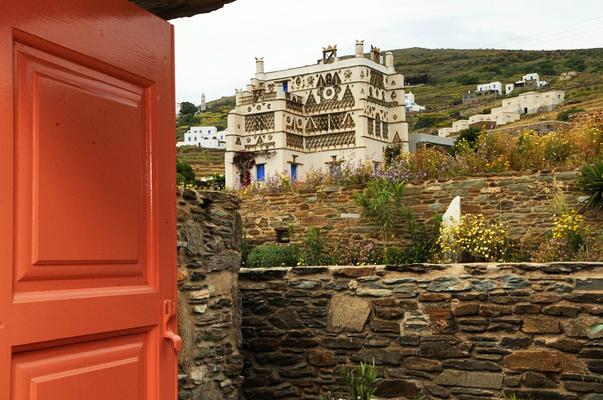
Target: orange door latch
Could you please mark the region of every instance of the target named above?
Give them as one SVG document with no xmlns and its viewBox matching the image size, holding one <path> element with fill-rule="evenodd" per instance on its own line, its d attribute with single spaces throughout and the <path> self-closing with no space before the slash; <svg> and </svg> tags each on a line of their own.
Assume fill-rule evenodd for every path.
<svg viewBox="0 0 603 400">
<path fill-rule="evenodd" d="M 174 332 L 173 327 L 175 325 L 177 312 L 176 305 L 174 301 L 170 299 L 164 300 L 163 315 L 163 337 L 168 340 L 171 341 L 175 352 L 179 353 L 182 347 L 182 339 L 179 335 Z"/>
</svg>

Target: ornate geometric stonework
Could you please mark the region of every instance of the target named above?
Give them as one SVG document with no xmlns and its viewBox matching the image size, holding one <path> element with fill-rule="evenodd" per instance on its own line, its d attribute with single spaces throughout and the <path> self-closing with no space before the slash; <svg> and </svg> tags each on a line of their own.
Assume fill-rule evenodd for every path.
<svg viewBox="0 0 603 400">
<path fill-rule="evenodd" d="M 304 148 L 304 137 L 301 135 L 299 135 L 287 133 L 286 138 L 286 143 L 287 147 L 303 150 Z"/>
<path fill-rule="evenodd" d="M 347 85 L 342 97 L 340 101 L 338 97 L 341 90 L 341 86 L 336 86 L 332 88 L 319 88 L 318 93 L 321 101 L 318 103 L 312 91 L 309 92 L 305 107 L 305 111 L 309 114 L 322 113 L 326 111 L 353 108 L 355 105 L 355 99 L 353 94 L 349 85 Z"/>
<path fill-rule="evenodd" d="M 267 112 L 269 113 L 254 114 L 245 116 L 245 131 L 248 132 L 267 131 L 274 130 L 275 116 L 274 112 Z"/>
<path fill-rule="evenodd" d="M 355 131 L 351 131 L 347 132 L 342 132 L 309 137 L 306 138 L 306 149 L 309 150 L 324 148 L 351 146 L 355 145 Z"/>
<path fill-rule="evenodd" d="M 371 69 L 370 72 L 370 84 L 376 87 L 381 89 L 385 89 L 384 80 L 384 75 L 381 73 L 377 71 Z"/>
</svg>

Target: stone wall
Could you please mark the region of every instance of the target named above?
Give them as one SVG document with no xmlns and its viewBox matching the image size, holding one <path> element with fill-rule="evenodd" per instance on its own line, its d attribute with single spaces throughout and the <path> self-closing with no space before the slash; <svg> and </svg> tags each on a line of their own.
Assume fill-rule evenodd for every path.
<svg viewBox="0 0 603 400">
<path fill-rule="evenodd" d="M 500 398 L 502 392 L 513 393 L 520 399 L 598 400 L 603 394 L 603 331 L 596 332 L 592 328 L 603 322 L 603 263 L 504 264 L 430 265 L 362 267 L 312 267 L 241 270 L 239 281 L 243 302 L 243 334 L 245 365 L 244 395 L 246 399 L 318 399 L 320 392 L 335 386 L 338 365 L 357 365 L 361 360 L 376 361 L 381 379 L 377 394 L 383 398 L 416 398 L 422 393 L 429 398 L 470 400 Z"/>
<path fill-rule="evenodd" d="M 188 190 L 178 192 L 178 267 L 179 305 L 179 331 L 184 343 L 179 359 L 179 400 L 236 400 L 240 398 L 239 390 L 242 379 L 243 358 L 240 353 L 241 343 L 241 302 L 238 289 L 237 276 L 240 266 L 241 220 L 238 212 L 240 200 L 235 196 L 214 192 L 196 192 Z"/>
<path fill-rule="evenodd" d="M 462 197 L 462 213 L 482 213 L 490 217 L 499 216 L 510 225 L 512 237 L 522 241 L 532 238 L 541 239 L 541 234 L 551 226 L 553 214 L 553 199 L 559 188 L 564 192 L 570 205 L 578 208 L 582 194 L 576 184 L 577 171 L 516 176 L 514 175 L 455 179 L 443 182 L 430 181 L 419 185 L 408 185 L 405 202 L 413 211 L 419 221 L 426 222 L 445 212 L 451 201 L 457 195 Z M 363 189 L 353 188 L 328 187 L 322 190 L 308 193 L 292 193 L 251 197 L 244 197 L 241 208 L 246 238 L 253 245 L 276 242 L 275 228 L 290 228 L 293 232 L 292 242 L 301 242 L 306 229 L 311 226 L 320 227 L 327 237 L 334 240 L 341 239 L 354 241 L 375 240 L 378 236 L 376 228 L 368 221 L 360 217 L 361 209 L 353 202 L 353 195 Z M 586 213 L 587 222 L 603 227 L 603 214 Z M 400 245 L 407 239 L 402 235 L 397 235 Z"/>
</svg>

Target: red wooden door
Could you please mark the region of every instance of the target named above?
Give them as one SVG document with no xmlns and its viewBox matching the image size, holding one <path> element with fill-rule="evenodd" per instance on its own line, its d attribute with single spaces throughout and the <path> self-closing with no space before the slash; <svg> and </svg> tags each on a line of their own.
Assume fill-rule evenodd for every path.
<svg viewBox="0 0 603 400">
<path fill-rule="evenodd" d="M 176 358 L 172 315 L 176 281 L 175 226 L 173 31 L 171 25 L 124 0 L 0 0 L 0 400 L 173 400 L 176 396 Z"/>
</svg>

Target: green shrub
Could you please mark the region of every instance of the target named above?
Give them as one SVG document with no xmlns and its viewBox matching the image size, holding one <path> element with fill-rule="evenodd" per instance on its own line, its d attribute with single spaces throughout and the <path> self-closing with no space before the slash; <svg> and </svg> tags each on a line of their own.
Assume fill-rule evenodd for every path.
<svg viewBox="0 0 603 400">
<path fill-rule="evenodd" d="M 475 127 L 470 127 L 459 132 L 459 136 L 458 139 L 452 147 L 451 152 L 453 155 L 458 153 L 459 146 L 468 145 L 471 149 L 475 150 L 478 144 L 478 142 L 483 132 L 481 128 L 473 126 Z"/>
<path fill-rule="evenodd" d="M 603 161 L 600 159 L 596 159 L 593 164 L 583 166 L 581 170 L 581 175 L 579 179 L 579 185 L 584 193 L 588 194 L 588 198 L 586 202 L 586 206 L 599 210 L 603 210 Z"/>
<path fill-rule="evenodd" d="M 387 241 L 397 226 L 399 226 L 409 213 L 408 209 L 403 203 L 403 199 L 405 191 L 405 182 L 401 181 L 394 181 L 383 178 L 376 178 L 369 181 L 364 191 L 355 195 L 354 199 L 357 204 L 363 208 L 363 215 L 372 220 L 379 229 L 382 237 L 383 248 L 385 249 Z"/>
<path fill-rule="evenodd" d="M 396 265 L 400 265 L 405 264 L 406 255 L 405 251 L 401 248 L 397 247 L 388 247 L 385 251 L 384 256 L 384 260 L 386 264 Z"/>
<path fill-rule="evenodd" d="M 573 106 L 572 108 L 562 111 L 557 114 L 557 120 L 566 122 L 569 121 L 570 116 L 577 113 L 583 112 L 584 110 L 580 108 L 574 107 Z"/>
<path fill-rule="evenodd" d="M 241 261 L 242 267 L 246 267 L 247 265 L 247 258 L 249 255 L 251 251 L 251 247 L 248 239 L 246 233 L 243 233 L 243 237 L 242 237 L 240 249 L 241 255 Z"/>
<path fill-rule="evenodd" d="M 340 376 L 338 382 L 342 387 L 343 393 L 335 393 L 329 392 L 320 396 L 320 400 L 371 400 L 376 392 L 378 381 L 379 381 L 377 368 L 373 359 L 372 363 L 361 362 L 360 366 L 352 368 L 348 367 L 342 367 L 339 371 Z"/>
<path fill-rule="evenodd" d="M 304 237 L 304 244 L 300 261 L 300 264 L 304 265 L 315 266 L 326 265 L 330 263 L 330 259 L 326 253 L 327 250 L 325 240 L 321 235 L 319 228 L 314 227 L 310 227 Z"/>
<path fill-rule="evenodd" d="M 387 248 L 384 253 L 384 260 L 386 264 L 398 265 L 420 263 L 431 262 L 437 247 L 437 237 L 440 227 L 442 217 L 438 215 L 434 220 L 433 227 L 423 224 L 418 223 L 410 213 L 407 217 L 408 232 L 411 239 L 410 244 L 404 248 L 394 247 Z"/>
<path fill-rule="evenodd" d="M 398 143 L 392 143 L 387 146 L 384 150 L 384 156 L 385 164 L 388 165 L 392 164 L 394 162 L 399 158 L 402 153 L 402 149 L 400 144 Z"/>
<path fill-rule="evenodd" d="M 191 165 L 185 162 L 177 161 L 176 169 L 177 177 L 177 184 L 189 184 L 195 182 L 195 175 Z"/>
<path fill-rule="evenodd" d="M 463 85 L 470 85 L 479 83 L 479 77 L 475 76 L 467 75 L 463 75 L 457 78 L 457 82 Z"/>
<path fill-rule="evenodd" d="M 573 57 L 565 62 L 564 64 L 566 67 L 576 71 L 580 72 L 584 71 L 587 67 L 586 63 L 584 59 L 579 57 Z"/>
<path fill-rule="evenodd" d="M 291 267 L 296 266 L 298 259 L 297 249 L 292 246 L 266 245 L 260 245 L 251 250 L 246 260 L 246 267 L 251 268 Z"/>
<path fill-rule="evenodd" d="M 415 124 L 415 129 L 417 129 L 430 128 L 435 126 L 440 122 L 447 120 L 447 118 L 446 117 L 430 115 L 421 115 L 417 120 Z"/>
<path fill-rule="evenodd" d="M 546 75 L 550 76 L 558 74 L 557 73 L 556 67 L 553 61 L 549 60 L 541 62 L 542 63 L 538 64 L 537 69 L 538 69 L 540 74 L 544 76 Z"/>
</svg>

